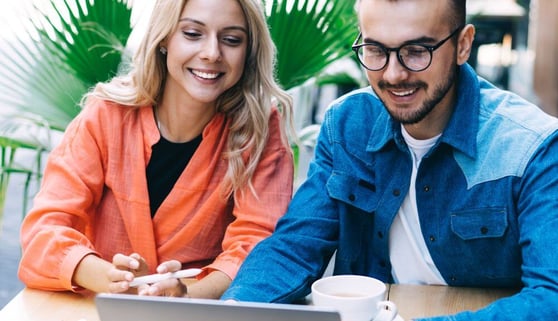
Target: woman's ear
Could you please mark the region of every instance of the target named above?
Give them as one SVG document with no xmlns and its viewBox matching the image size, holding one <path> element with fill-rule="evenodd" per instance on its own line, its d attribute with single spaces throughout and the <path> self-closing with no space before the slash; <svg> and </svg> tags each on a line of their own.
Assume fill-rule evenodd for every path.
<svg viewBox="0 0 558 321">
<path fill-rule="evenodd" d="M 467 62 L 470 56 L 472 50 L 472 46 L 475 34 L 475 27 L 471 24 L 467 24 L 459 34 L 457 46 L 457 61 L 458 65 L 462 65 Z"/>
</svg>

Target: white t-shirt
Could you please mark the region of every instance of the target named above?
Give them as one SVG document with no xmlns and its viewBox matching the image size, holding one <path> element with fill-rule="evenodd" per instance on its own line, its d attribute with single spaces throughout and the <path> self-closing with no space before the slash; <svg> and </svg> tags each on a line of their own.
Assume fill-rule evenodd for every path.
<svg viewBox="0 0 558 321">
<path fill-rule="evenodd" d="M 423 156 L 432 148 L 442 134 L 426 140 L 418 140 L 414 138 L 401 126 L 403 136 L 411 152 L 413 160 L 413 166 L 409 190 L 395 218 L 390 230 L 389 245 L 390 259 L 392 266 L 392 275 L 396 283 L 411 284 L 428 284 L 445 285 L 447 284 L 436 267 L 431 257 L 422 234 L 417 210 L 415 183 L 418 169 Z"/>
</svg>

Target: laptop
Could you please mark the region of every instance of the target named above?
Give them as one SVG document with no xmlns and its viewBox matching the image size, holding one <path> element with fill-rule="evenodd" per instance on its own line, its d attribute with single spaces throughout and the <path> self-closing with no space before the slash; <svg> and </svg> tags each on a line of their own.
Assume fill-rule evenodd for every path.
<svg viewBox="0 0 558 321">
<path fill-rule="evenodd" d="M 124 320 L 145 321 L 340 321 L 340 314 L 335 310 L 329 308 L 306 305 L 270 303 L 240 302 L 228 302 L 219 300 L 184 298 L 140 296 L 129 294 L 108 294 L 104 293 L 96 295 L 95 302 L 100 321 L 120 321 Z"/>
</svg>

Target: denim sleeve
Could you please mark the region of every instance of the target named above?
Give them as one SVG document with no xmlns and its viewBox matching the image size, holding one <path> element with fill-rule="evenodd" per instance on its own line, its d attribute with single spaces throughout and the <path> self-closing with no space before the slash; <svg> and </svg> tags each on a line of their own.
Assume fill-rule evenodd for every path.
<svg viewBox="0 0 558 321">
<path fill-rule="evenodd" d="M 417 321 L 490 321 L 519 320 L 558 320 L 558 137 L 555 132 L 540 147 L 529 163 L 524 174 L 517 185 L 513 187 L 514 196 L 517 201 L 516 206 L 520 238 L 520 246 L 522 250 L 522 277 L 523 289 L 514 296 L 500 299 L 477 311 L 466 311 L 450 316 L 413 319 Z"/>
<path fill-rule="evenodd" d="M 286 214 L 280 219 L 273 234 L 258 244 L 251 252 L 241 267 L 238 274 L 222 298 L 243 301 L 290 303 L 306 296 L 310 291 L 311 284 L 322 275 L 337 246 L 339 225 L 338 215 L 336 205 L 329 197 L 325 187 L 332 169 L 331 152 L 332 146 L 327 134 L 328 120 L 327 116 L 322 126 L 315 151 L 315 156 L 310 165 L 307 179 L 299 188 L 290 204 Z"/>
</svg>

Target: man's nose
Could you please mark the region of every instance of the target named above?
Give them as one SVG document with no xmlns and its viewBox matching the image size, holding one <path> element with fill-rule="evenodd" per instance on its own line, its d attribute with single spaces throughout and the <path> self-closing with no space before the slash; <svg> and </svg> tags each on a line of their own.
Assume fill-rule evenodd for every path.
<svg viewBox="0 0 558 321">
<path fill-rule="evenodd" d="M 393 84 L 398 83 L 402 80 L 408 78 L 409 71 L 406 67 L 402 65 L 397 56 L 397 52 L 392 50 L 389 54 L 388 64 L 384 67 L 383 76 L 384 80 L 388 82 Z"/>
</svg>

